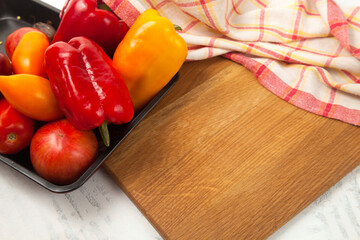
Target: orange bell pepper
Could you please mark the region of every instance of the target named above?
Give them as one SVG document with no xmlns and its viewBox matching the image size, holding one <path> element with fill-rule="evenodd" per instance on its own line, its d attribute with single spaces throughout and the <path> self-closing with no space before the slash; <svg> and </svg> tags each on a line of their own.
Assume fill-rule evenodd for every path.
<svg viewBox="0 0 360 240">
<path fill-rule="evenodd" d="M 140 109 L 156 95 L 171 79 L 179 70 L 184 62 L 187 55 L 187 44 L 180 35 L 176 32 L 173 24 L 167 19 L 160 16 L 156 10 L 152 9 L 148 9 L 141 14 L 136 20 L 118 46 L 113 57 L 113 63 L 115 68 L 119 71 L 127 86 L 136 111 Z"/>
<path fill-rule="evenodd" d="M 45 121 L 52 121 L 61 118 L 63 114 L 60 108 L 57 100 L 51 88 L 50 83 L 47 79 L 40 76 L 28 74 L 16 74 L 18 75 L 0 76 L 0 91 L 8 102 L 17 110 L 26 116 L 36 120 Z"/>
<path fill-rule="evenodd" d="M 46 50 L 49 45 L 49 41 L 47 37 L 44 33 L 36 31 L 31 31 L 25 34 L 24 34 L 16 47 L 12 56 L 12 60 L 13 70 L 15 74 L 32 74 L 45 77 L 46 75 L 44 63 L 44 55 Z"/>
</svg>

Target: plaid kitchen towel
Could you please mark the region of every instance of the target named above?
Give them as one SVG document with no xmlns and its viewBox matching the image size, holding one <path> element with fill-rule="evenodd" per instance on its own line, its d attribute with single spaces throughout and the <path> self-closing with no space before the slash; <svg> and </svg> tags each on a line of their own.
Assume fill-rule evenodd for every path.
<svg viewBox="0 0 360 240">
<path fill-rule="evenodd" d="M 149 8 L 153 8 L 176 24 L 182 27 L 181 35 L 187 43 L 189 48 L 188 61 L 204 59 L 220 55 L 243 65 L 255 74 L 260 83 L 270 91 L 288 102 L 308 111 L 327 117 L 336 119 L 359 126 L 360 124 L 360 6 L 348 7 L 340 7 L 332 0 L 155 0 L 103 0 L 119 16 L 131 25 L 139 14 Z"/>
</svg>

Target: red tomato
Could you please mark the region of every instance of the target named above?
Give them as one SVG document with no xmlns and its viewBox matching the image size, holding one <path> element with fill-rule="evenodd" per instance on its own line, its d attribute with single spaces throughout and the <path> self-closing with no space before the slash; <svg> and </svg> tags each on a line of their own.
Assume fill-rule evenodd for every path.
<svg viewBox="0 0 360 240">
<path fill-rule="evenodd" d="M 10 59 L 12 59 L 12 56 L 19 42 L 23 36 L 25 34 L 29 32 L 35 31 L 40 32 L 38 29 L 30 27 L 23 27 L 21 28 L 16 30 L 9 35 L 6 39 L 4 47 L 5 47 L 5 50 Z"/>
<path fill-rule="evenodd" d="M 35 124 L 34 120 L 23 115 L 17 111 L 3 98 L 0 102 L 0 153 L 5 154 L 13 154 L 19 152 L 28 146 L 34 133 Z"/>
<path fill-rule="evenodd" d="M 32 139 L 30 146 L 30 157 L 33 167 L 40 176 L 53 183 L 61 185 L 69 184 L 77 180 L 89 167 L 94 161 L 98 151 L 98 141 L 92 130 L 86 131 L 77 130 L 74 126 L 69 123 L 67 119 L 64 119 L 45 124 L 36 132 Z"/>
<path fill-rule="evenodd" d="M 0 52 L 0 75 L 11 75 L 12 73 L 12 65 L 8 57 L 4 54 Z"/>
</svg>

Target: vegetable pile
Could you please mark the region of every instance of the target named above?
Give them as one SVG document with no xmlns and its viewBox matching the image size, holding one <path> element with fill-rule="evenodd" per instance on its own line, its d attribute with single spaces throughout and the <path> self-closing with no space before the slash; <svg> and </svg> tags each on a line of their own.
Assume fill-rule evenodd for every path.
<svg viewBox="0 0 360 240">
<path fill-rule="evenodd" d="M 177 33 L 172 23 L 152 9 L 147 10 L 141 14 L 130 28 L 116 15 L 101 4 L 101 9 L 97 0 L 69 0 L 60 13 L 61 20 L 58 28 L 54 29 L 43 23 L 37 23 L 37 27 L 23 27 L 10 34 L 5 41 L 5 54 L 0 52 L 0 153 L 6 155 L 14 154 L 28 149 L 32 165 L 37 173 L 46 180 L 59 185 L 69 184 L 77 180 L 89 167 L 98 155 L 99 144 L 110 145 L 108 124 L 120 125 L 131 121 L 134 115 L 146 105 L 171 79 L 178 71 L 185 60 L 187 53 L 186 43 Z M 102 139 L 97 139 L 94 129 L 99 129 Z"/>
</svg>

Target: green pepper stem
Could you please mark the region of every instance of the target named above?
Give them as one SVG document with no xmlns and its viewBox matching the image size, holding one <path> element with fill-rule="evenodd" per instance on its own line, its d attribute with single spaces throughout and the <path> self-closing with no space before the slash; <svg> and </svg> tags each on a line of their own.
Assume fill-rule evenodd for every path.
<svg viewBox="0 0 360 240">
<path fill-rule="evenodd" d="M 100 135 L 101 135 L 103 142 L 106 147 L 109 147 L 110 145 L 110 138 L 108 128 L 108 123 L 106 119 L 101 126 L 99 126 Z"/>
<path fill-rule="evenodd" d="M 175 30 L 182 31 L 182 29 L 179 25 L 173 24 L 173 25 L 175 29 Z"/>
</svg>

